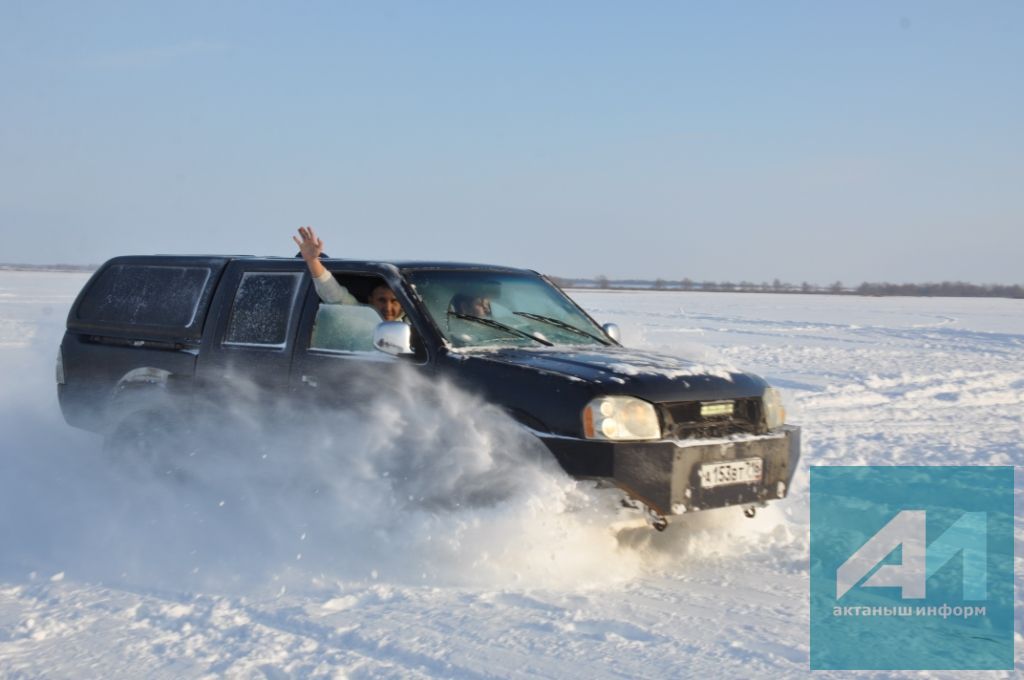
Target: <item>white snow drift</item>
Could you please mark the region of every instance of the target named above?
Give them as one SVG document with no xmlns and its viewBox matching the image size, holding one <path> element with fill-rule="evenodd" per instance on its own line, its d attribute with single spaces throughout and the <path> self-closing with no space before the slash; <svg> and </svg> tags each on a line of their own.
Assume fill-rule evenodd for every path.
<svg viewBox="0 0 1024 680">
<path fill-rule="evenodd" d="M 807 470 L 809 464 L 1021 464 L 1024 457 L 1024 316 L 1019 301 L 679 293 L 580 292 L 575 295 L 597 319 L 621 324 L 627 344 L 751 369 L 785 390 L 791 419 L 804 425 L 804 458 L 789 499 L 746 521 L 737 508 L 697 514 L 659 534 L 608 531 L 616 516 L 611 499 L 567 478 L 497 410 L 451 388 L 414 379 L 360 419 L 332 413 L 318 429 L 267 427 L 254 420 L 236 437 L 202 440 L 189 451 L 188 475 L 165 475 L 108 460 L 95 437 L 65 426 L 56 404 L 52 367 L 67 308 L 84 280 L 82 275 L 5 272 L 0 274 L 0 539 L 0 675 L 175 677 L 206 675 L 324 677 L 655 677 L 795 675 L 807 674 Z"/>
</svg>

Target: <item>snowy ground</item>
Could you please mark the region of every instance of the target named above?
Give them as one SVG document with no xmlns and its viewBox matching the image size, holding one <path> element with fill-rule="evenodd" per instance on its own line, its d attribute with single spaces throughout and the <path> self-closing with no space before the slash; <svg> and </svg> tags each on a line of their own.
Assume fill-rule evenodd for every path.
<svg viewBox="0 0 1024 680">
<path fill-rule="evenodd" d="M 9 677 L 649 677 L 808 676 L 808 464 L 1024 464 L 1024 305 L 1019 301 L 580 291 L 575 296 L 597 319 L 621 324 L 627 344 L 671 352 L 704 352 L 759 373 L 786 391 L 791 421 L 804 425 L 804 457 L 789 499 L 747 521 L 734 509 L 695 516 L 658 536 L 610 534 L 601 501 L 533 460 L 493 415 L 465 396 L 449 394 L 444 407 L 422 405 L 414 416 L 381 411 L 396 437 L 379 438 L 380 423 L 351 424 L 326 452 L 295 453 L 285 441 L 262 442 L 259 457 L 209 464 L 194 485 L 150 478 L 112 466 L 100 455 L 97 439 L 63 424 L 54 398 L 53 363 L 68 308 L 85 275 L 0 272 L 0 540 L 0 676 Z M 500 479 L 500 500 L 483 506 L 442 507 L 420 502 L 417 488 L 401 513 L 382 513 L 379 457 L 424 463 L 440 460 L 448 472 L 479 485 Z M 1017 555 L 1024 555 L 1019 517 L 1024 488 L 1018 475 Z M 456 431 L 462 447 L 436 433 Z M 1019 633 L 1017 671 L 1024 667 Z"/>
</svg>

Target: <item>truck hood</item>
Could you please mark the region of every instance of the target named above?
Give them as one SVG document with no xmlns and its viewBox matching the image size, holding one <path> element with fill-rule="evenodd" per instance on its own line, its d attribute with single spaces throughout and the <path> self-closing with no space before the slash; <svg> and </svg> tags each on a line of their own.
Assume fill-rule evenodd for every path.
<svg viewBox="0 0 1024 680">
<path fill-rule="evenodd" d="M 507 366 L 561 376 L 569 381 L 588 383 L 595 393 L 627 394 L 658 402 L 741 398 L 761 395 L 768 384 L 763 379 L 725 364 L 706 364 L 666 354 L 617 346 L 574 348 L 562 346 L 550 348 L 504 348 L 496 350 L 459 352 L 464 360 L 492 362 Z"/>
</svg>

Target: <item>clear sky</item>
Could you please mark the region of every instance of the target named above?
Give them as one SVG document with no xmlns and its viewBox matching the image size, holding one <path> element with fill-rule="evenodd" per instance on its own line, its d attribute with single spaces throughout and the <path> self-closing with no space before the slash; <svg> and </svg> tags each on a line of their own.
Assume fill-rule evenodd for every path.
<svg viewBox="0 0 1024 680">
<path fill-rule="evenodd" d="M 1024 283 L 1024 2 L 308 2 L 64 2 L 0 1 L 0 261 L 96 263 L 120 253 L 201 253 L 294 254 L 290 234 L 300 224 L 317 227 L 335 257 L 468 260 L 524 266 L 555 275 L 827 282 L 965 280 L 981 283 Z"/>
</svg>

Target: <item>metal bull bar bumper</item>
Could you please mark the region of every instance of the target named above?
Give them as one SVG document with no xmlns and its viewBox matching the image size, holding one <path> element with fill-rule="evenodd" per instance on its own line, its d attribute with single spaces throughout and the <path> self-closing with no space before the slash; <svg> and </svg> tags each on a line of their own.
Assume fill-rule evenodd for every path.
<svg viewBox="0 0 1024 680">
<path fill-rule="evenodd" d="M 615 484 L 662 515 L 681 514 L 685 512 L 730 506 L 758 504 L 785 497 L 798 463 L 800 452 L 800 428 L 786 425 L 776 433 L 748 438 L 700 442 L 659 442 L 616 445 L 613 453 L 612 477 Z M 749 476 L 757 472 L 757 465 L 761 468 L 760 481 L 750 481 Z"/>
</svg>

